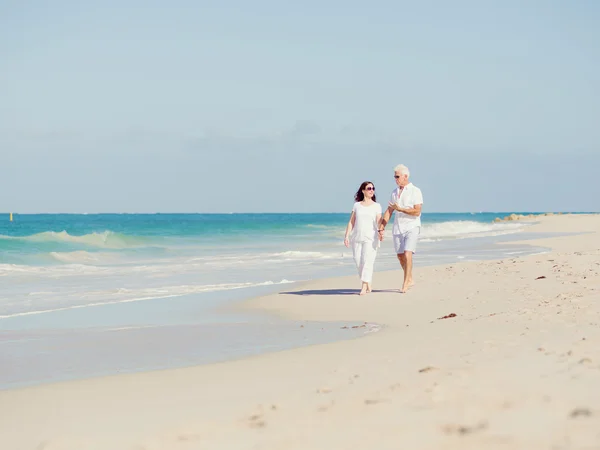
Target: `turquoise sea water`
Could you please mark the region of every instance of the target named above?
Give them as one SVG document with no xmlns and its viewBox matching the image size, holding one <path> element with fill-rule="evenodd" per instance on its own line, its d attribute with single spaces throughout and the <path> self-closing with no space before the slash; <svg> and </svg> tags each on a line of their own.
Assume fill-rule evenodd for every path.
<svg viewBox="0 0 600 450">
<path fill-rule="evenodd" d="M 13 222 L 0 220 L 0 263 L 17 263 L 42 264 L 56 261 L 64 262 L 52 252 L 86 251 L 91 252 L 107 251 L 115 252 L 156 252 L 157 257 L 168 249 L 199 248 L 205 253 L 216 247 L 223 248 L 237 244 L 251 248 L 263 245 L 276 247 L 288 241 L 291 246 L 304 240 L 322 240 L 326 242 L 340 237 L 348 219 L 348 214 L 97 214 L 91 215 L 42 214 L 38 215 L 16 215 Z M 428 225 L 452 222 L 464 225 L 462 230 L 446 230 L 449 234 L 466 234 L 486 230 L 468 228 L 469 222 L 488 224 L 499 214 L 489 213 L 473 214 L 423 214 L 423 222 Z"/>
<path fill-rule="evenodd" d="M 356 274 L 351 251 L 342 245 L 348 214 L 100 214 L 78 215 L 61 214 L 15 215 L 12 223 L 6 214 L 0 216 L 0 365 L 5 368 L 0 374 L 0 388 L 131 371 L 146 370 L 203 363 L 315 343 L 356 337 L 376 329 L 374 324 L 350 330 L 337 324 L 292 323 L 260 315 L 231 313 L 230 305 L 246 298 L 278 291 L 295 292 L 297 282 L 326 277 Z M 415 266 L 527 254 L 537 249 L 511 245 L 508 240 L 526 236 L 527 225 L 520 223 L 492 223 L 493 219 L 507 213 L 425 214 Z M 389 230 L 376 259 L 375 270 L 398 269 Z"/>
<path fill-rule="evenodd" d="M 0 317 L 4 317 L 136 299 L 175 296 L 192 293 L 235 289 L 298 281 L 341 274 L 351 274 L 353 269 L 351 252 L 341 244 L 349 214 L 93 214 L 87 215 L 42 214 L 38 215 L 15 215 L 12 223 L 6 214 L 0 222 L 0 276 L 3 282 L 0 292 Z M 444 250 L 442 243 L 468 238 L 501 235 L 522 230 L 522 224 L 512 223 L 493 224 L 496 213 L 462 214 L 426 214 L 422 216 L 423 226 L 421 236 L 421 263 L 436 259 Z M 390 240 L 383 243 L 376 270 L 386 267 L 386 256 L 390 256 L 391 244 Z"/>
</svg>

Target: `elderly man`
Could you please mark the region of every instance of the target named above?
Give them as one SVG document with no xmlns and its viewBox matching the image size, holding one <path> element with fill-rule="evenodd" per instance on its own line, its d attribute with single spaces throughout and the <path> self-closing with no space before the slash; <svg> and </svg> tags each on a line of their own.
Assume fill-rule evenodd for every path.
<svg viewBox="0 0 600 450">
<path fill-rule="evenodd" d="M 420 219 L 423 201 L 422 191 L 409 181 L 410 173 L 408 168 L 402 164 L 394 167 L 394 176 L 397 186 L 392 192 L 389 205 L 382 219 L 379 231 L 382 238 L 385 227 L 394 211 L 396 211 L 393 227 L 393 239 L 394 247 L 404 273 L 403 285 L 400 292 L 404 293 L 414 284 L 412 276 L 413 255 L 416 251 L 417 243 L 420 232 L 421 223 Z"/>
</svg>

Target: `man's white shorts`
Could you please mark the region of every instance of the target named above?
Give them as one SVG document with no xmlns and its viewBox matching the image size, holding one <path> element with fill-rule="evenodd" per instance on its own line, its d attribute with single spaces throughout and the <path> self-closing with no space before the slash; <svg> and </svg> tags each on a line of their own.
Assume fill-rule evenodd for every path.
<svg viewBox="0 0 600 450">
<path fill-rule="evenodd" d="M 406 251 L 416 252 L 417 244 L 418 239 L 420 234 L 420 227 L 416 227 L 409 230 L 402 234 L 398 235 L 393 235 L 394 248 L 397 254 L 402 254 Z"/>
</svg>

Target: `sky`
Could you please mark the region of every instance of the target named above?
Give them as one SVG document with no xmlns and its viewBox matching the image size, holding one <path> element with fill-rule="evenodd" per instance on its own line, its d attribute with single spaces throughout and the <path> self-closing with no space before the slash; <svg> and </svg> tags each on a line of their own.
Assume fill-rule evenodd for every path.
<svg viewBox="0 0 600 450">
<path fill-rule="evenodd" d="M 594 0 L 531 0 L 313 1 L 105 0 L 96 2 L 0 0 L 0 211 L 23 213 L 48 212 L 350 212 L 355 191 L 364 180 L 374 181 L 381 204 L 385 204 L 394 185 L 393 168 L 401 162 L 411 169 L 411 181 L 423 191 L 425 212 L 522 211 L 600 211 L 600 189 L 596 180 L 600 164 L 600 3 Z"/>
</svg>

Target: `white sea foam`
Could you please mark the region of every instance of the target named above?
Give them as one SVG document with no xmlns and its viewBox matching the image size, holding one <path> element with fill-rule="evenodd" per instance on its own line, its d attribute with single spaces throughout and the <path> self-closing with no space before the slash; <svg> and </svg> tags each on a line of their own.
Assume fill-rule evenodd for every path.
<svg viewBox="0 0 600 450">
<path fill-rule="evenodd" d="M 316 224 L 308 224 L 304 226 L 308 227 L 306 228 L 324 229 L 329 229 L 334 228 L 334 227 L 330 225 Z"/>
<path fill-rule="evenodd" d="M 369 323 L 365 323 L 366 327 L 366 329 L 364 333 L 367 334 L 379 332 L 381 329 L 382 328 L 380 324 Z"/>
<path fill-rule="evenodd" d="M 312 259 L 310 260 L 319 259 L 330 259 L 339 257 L 339 253 L 328 253 L 309 251 L 286 251 L 269 255 L 269 257 L 279 257 L 283 258 L 287 260 L 298 259 Z"/>
<path fill-rule="evenodd" d="M 86 303 L 70 304 L 68 306 L 56 305 L 41 309 L 11 313 L 0 315 L 0 319 L 4 319 L 14 317 L 48 313 L 52 312 L 106 305 L 141 301 L 164 298 L 178 297 L 189 294 L 230 290 L 265 286 L 289 284 L 295 282 L 285 279 L 276 282 L 271 280 L 262 282 L 250 283 L 229 283 L 206 285 L 183 285 L 167 286 L 159 288 L 141 288 L 133 289 L 121 288 L 96 291 L 88 291 L 83 295 L 78 295 L 78 301 L 86 300 Z M 32 292 L 28 295 L 40 295 L 49 294 L 48 292 Z"/>
<path fill-rule="evenodd" d="M 0 276 L 19 275 L 39 275 L 53 277 L 57 276 L 90 274 L 93 273 L 105 272 L 111 270 L 95 266 L 80 264 L 68 264 L 57 266 L 34 266 L 14 264 L 0 264 Z"/>
<path fill-rule="evenodd" d="M 240 266 L 251 264 L 280 264 L 286 262 L 293 262 L 298 263 L 329 260 L 341 259 L 342 255 L 341 251 L 328 253 L 324 252 L 310 251 L 301 251 L 291 250 L 282 252 L 274 253 L 243 254 L 235 256 L 218 256 L 207 258 L 194 258 L 189 262 L 196 263 L 200 263 L 215 267 Z"/>
<path fill-rule="evenodd" d="M 86 251 L 80 250 L 81 251 L 65 252 L 50 252 L 51 256 L 58 261 L 65 263 L 73 263 L 94 264 L 99 262 L 100 258 L 100 254 L 91 253 Z"/>
<path fill-rule="evenodd" d="M 451 221 L 431 224 L 423 224 L 421 231 L 421 242 L 433 242 L 445 239 L 454 239 L 475 237 L 492 236 L 519 232 L 523 229 L 525 225 L 521 223 L 484 223 L 472 221 Z"/>
</svg>

